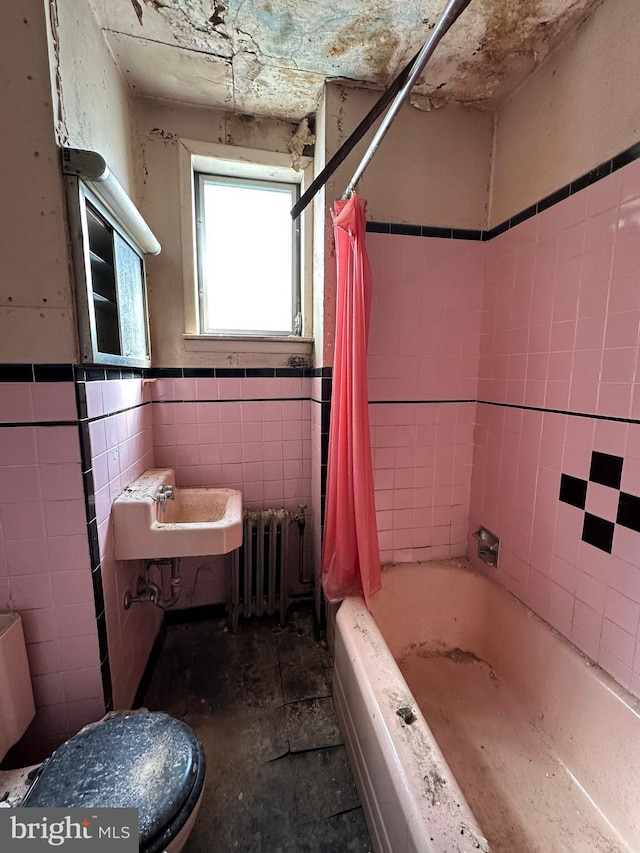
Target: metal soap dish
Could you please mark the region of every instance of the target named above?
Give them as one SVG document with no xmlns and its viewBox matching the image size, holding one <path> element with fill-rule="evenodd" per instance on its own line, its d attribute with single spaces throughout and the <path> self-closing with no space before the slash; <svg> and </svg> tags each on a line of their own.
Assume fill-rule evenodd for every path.
<svg viewBox="0 0 640 853">
<path fill-rule="evenodd" d="M 478 540 L 478 557 L 490 566 L 497 566 L 498 561 L 499 543 L 499 538 L 487 529 L 481 526 L 472 536 Z"/>
</svg>

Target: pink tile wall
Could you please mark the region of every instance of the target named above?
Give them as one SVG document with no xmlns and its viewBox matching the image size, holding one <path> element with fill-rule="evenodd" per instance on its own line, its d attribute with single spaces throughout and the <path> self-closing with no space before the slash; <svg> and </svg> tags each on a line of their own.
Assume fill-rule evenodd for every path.
<svg viewBox="0 0 640 853">
<path fill-rule="evenodd" d="M 611 555 L 581 540 L 584 511 L 558 500 L 561 472 L 587 480 L 592 450 L 624 457 L 622 490 L 640 496 L 640 423 L 640 377 L 637 358 L 640 323 L 640 165 L 637 161 L 487 243 L 478 396 L 480 400 L 561 411 L 553 413 L 478 404 L 469 532 L 481 523 L 502 537 L 499 568 L 490 572 L 624 685 L 640 696 L 640 533 L 616 525 Z M 605 519 L 615 520 L 617 496 L 612 489 L 590 482 L 586 510 Z M 630 423 L 583 417 L 572 413 L 630 419 Z"/>
<path fill-rule="evenodd" d="M 153 425 L 156 466 L 174 468 L 178 485 L 184 487 L 223 486 L 242 490 L 245 508 L 283 507 L 295 512 L 300 504 L 305 504 L 309 515 L 309 531 L 306 535 L 307 560 L 312 560 L 311 546 L 312 540 L 310 379 L 293 377 L 251 378 L 158 379 L 153 385 Z M 183 600 L 185 606 L 226 601 L 229 595 L 230 557 L 200 561 L 201 571 L 196 575 L 198 565 L 184 565 L 184 584 L 192 593 Z M 297 591 L 296 580 L 292 578 L 293 591 Z"/>
<path fill-rule="evenodd" d="M 402 562 L 461 556 L 466 552 L 473 446 L 473 427 L 475 403 L 404 404 L 370 406 L 375 495 L 381 562 Z"/>
<path fill-rule="evenodd" d="M 20 747 L 20 757 L 28 761 L 40 760 L 83 725 L 103 715 L 104 705 L 85 514 L 78 430 L 75 426 L 28 426 L 0 428 L 0 610 L 17 610 L 23 619 L 37 711 L 36 717 Z M 31 400 L 32 408 L 19 411 L 17 407 L 0 409 L 0 420 L 18 422 L 24 419 L 75 420 L 75 400 L 72 383 L 46 383 L 42 392 L 37 385 L 16 383 L 3 386 L 3 401 Z"/>
<path fill-rule="evenodd" d="M 147 603 L 136 604 L 126 611 L 123 602 L 126 590 L 135 593 L 137 578 L 144 570 L 140 561 L 115 561 L 111 520 L 111 505 L 118 495 L 147 469 L 155 466 L 149 384 L 138 379 L 86 382 L 87 409 L 90 418 L 95 418 L 89 426 L 92 454 L 92 464 L 108 642 L 114 705 L 115 709 L 131 707 L 154 641 L 162 621 L 162 611 Z"/>
<path fill-rule="evenodd" d="M 380 548 L 382 562 L 421 560 L 463 555 L 466 549 L 475 412 L 475 402 L 445 402 L 441 401 L 476 401 L 482 295 L 482 273 L 485 245 L 480 242 L 392 235 L 367 234 L 367 242 L 374 280 L 369 348 L 368 373 L 374 478 Z"/>
</svg>

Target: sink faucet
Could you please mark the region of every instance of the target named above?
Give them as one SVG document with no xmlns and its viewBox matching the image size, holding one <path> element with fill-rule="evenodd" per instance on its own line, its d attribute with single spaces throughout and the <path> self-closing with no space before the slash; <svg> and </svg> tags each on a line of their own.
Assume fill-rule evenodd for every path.
<svg viewBox="0 0 640 853">
<path fill-rule="evenodd" d="M 166 500 L 175 500 L 174 487 L 168 484 L 163 484 L 159 489 L 157 494 L 156 499 L 160 506 L 163 512 L 166 510 Z"/>
</svg>

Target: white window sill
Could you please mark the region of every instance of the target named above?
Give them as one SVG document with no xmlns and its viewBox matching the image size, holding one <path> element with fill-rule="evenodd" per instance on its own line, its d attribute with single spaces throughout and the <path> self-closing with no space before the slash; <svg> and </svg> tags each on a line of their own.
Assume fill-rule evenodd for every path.
<svg viewBox="0 0 640 853">
<path fill-rule="evenodd" d="M 310 355 L 313 351 L 313 339 L 294 336 L 240 336 L 184 334 L 183 338 L 185 351 L 194 352 L 227 353 L 261 353 L 289 355 Z"/>
</svg>

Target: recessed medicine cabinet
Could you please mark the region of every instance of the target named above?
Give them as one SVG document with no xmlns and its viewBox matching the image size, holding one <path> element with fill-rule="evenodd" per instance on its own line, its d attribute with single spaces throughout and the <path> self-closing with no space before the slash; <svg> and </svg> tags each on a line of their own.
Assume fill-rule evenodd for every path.
<svg viewBox="0 0 640 853">
<path fill-rule="evenodd" d="M 159 253 L 160 245 L 126 193 L 110 171 L 103 158 L 95 152 L 64 147 L 61 154 L 67 192 L 69 221 L 74 271 L 81 363 L 146 367 L 150 365 L 150 352 L 144 255 Z"/>
</svg>

